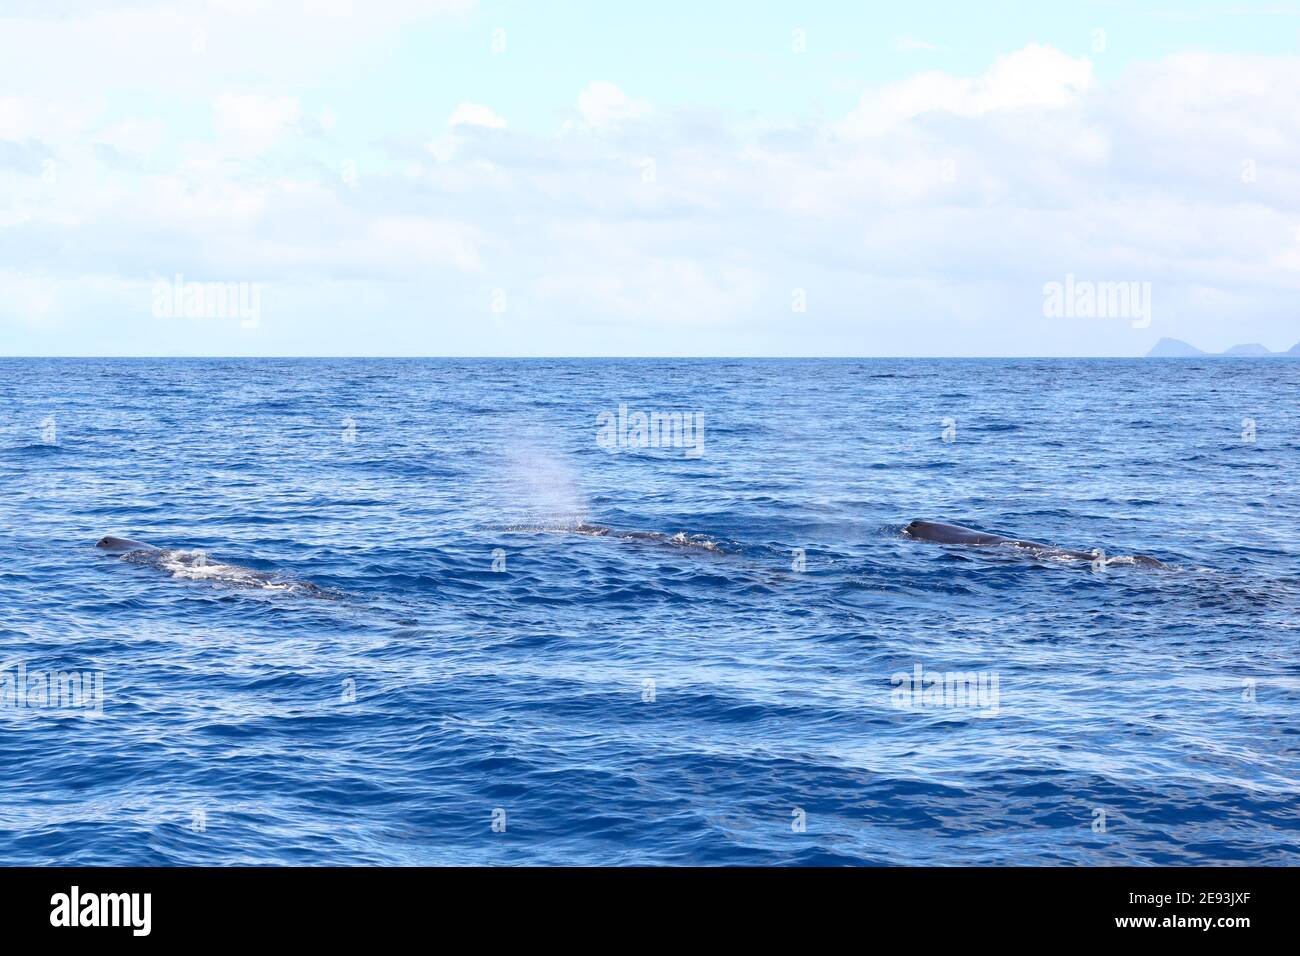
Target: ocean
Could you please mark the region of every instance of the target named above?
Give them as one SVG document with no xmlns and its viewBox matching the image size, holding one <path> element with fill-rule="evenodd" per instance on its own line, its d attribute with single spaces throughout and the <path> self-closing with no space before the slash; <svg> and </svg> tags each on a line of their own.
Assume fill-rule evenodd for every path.
<svg viewBox="0 0 1300 956">
<path fill-rule="evenodd" d="M 154 864 L 1300 864 L 1300 562 L 1300 362 L 1289 360 L 0 359 L 0 863 L 150 866 Z M 1009 547 L 947 547 L 901 534 L 912 519 L 945 521 L 1100 554 L 1092 563 Z M 139 540 L 162 551 L 97 549 L 105 534 Z"/>
</svg>

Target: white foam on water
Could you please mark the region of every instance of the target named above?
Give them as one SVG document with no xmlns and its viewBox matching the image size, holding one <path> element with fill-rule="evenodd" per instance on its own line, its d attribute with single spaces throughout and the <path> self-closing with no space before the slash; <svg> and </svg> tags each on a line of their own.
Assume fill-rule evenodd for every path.
<svg viewBox="0 0 1300 956">
<path fill-rule="evenodd" d="M 292 592 L 297 591 L 315 591 L 315 586 L 305 582 L 279 580 L 267 573 L 239 566 L 210 561 L 204 552 L 173 549 L 160 549 L 152 551 L 135 551 L 122 555 L 122 559 L 133 563 L 150 565 L 168 573 L 175 579 L 217 583 L 268 591 Z"/>
</svg>

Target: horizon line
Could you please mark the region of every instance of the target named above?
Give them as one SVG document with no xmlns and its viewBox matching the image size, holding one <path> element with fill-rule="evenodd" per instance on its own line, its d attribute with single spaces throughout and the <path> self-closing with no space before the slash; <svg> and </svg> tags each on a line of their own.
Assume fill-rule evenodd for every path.
<svg viewBox="0 0 1300 956">
<path fill-rule="evenodd" d="M 1291 359 L 1300 358 L 1300 354 L 1289 352 L 1271 352 L 1262 355 L 1204 352 L 1196 355 L 1153 356 L 1148 354 L 1130 355 L 778 355 L 523 355 L 488 354 L 453 355 L 353 354 L 270 354 L 248 355 L 196 354 L 161 355 L 104 355 L 22 354 L 0 355 L 0 360 L 21 360 L 32 359 L 55 360 L 253 360 L 274 359 L 307 360 L 545 360 L 593 360 L 598 361 L 665 360 L 845 361 L 908 360 L 1105 360 L 1127 361 L 1143 359 L 1242 359 L 1253 360 L 1274 358 Z"/>
</svg>

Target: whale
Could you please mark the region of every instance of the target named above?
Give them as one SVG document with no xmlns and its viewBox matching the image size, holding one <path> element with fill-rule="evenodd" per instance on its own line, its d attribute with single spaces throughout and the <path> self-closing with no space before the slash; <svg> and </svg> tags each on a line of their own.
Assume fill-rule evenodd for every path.
<svg viewBox="0 0 1300 956">
<path fill-rule="evenodd" d="M 716 539 L 707 534 L 691 533 L 684 531 L 668 532 L 622 529 L 581 520 L 556 522 L 524 523 L 505 526 L 499 530 L 515 532 L 568 535 L 630 541 L 676 549 L 695 549 L 718 554 L 731 554 L 734 543 Z"/>
<path fill-rule="evenodd" d="M 96 547 L 119 553 L 135 551 L 154 551 L 161 550 L 152 545 L 129 539 L 112 536 L 104 536 L 96 543 Z"/>
<path fill-rule="evenodd" d="M 701 534 L 689 534 L 685 532 L 668 533 L 651 531 L 621 530 L 602 525 L 582 522 L 569 529 L 572 533 L 592 537 L 607 537 L 644 542 L 678 548 L 696 548 L 715 553 L 726 553 L 722 544 L 707 535 Z"/>
<path fill-rule="evenodd" d="M 264 590 L 293 592 L 328 597 L 330 593 L 306 581 L 285 579 L 275 574 L 210 560 L 204 551 L 163 548 L 140 541 L 110 535 L 100 538 L 95 546 L 114 554 L 127 563 L 147 566 L 168 572 L 174 578 L 210 582 Z"/>
<path fill-rule="evenodd" d="M 1157 559 L 1142 555 L 1122 556 L 1107 559 L 1100 550 L 1085 551 L 1053 546 L 1030 540 L 1015 538 L 948 523 L 922 520 L 914 520 L 901 530 L 909 538 L 936 543 L 981 547 L 996 546 L 1006 546 L 1026 550 L 1038 556 L 1110 563 L 1133 563 L 1147 566 L 1164 567 Z"/>
</svg>

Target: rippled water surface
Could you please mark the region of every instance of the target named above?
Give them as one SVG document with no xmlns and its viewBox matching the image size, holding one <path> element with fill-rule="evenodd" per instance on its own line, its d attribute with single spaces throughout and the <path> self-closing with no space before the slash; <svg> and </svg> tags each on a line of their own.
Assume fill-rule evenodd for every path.
<svg viewBox="0 0 1300 956">
<path fill-rule="evenodd" d="M 531 360 L 8 360 L 0 373 L 0 861 L 25 864 L 470 863 L 1299 863 L 1300 603 L 1300 361 L 1286 360 Z M 1165 569 L 1038 557 L 1008 548 L 945 548 L 899 534 L 912 518 L 943 520 L 1106 555 L 1154 555 Z M 602 448 L 597 416 L 637 411 L 702 413 L 703 448 Z M 102 714 L 73 695 L 39 691 L 39 676 L 60 672 L 103 683 Z M 919 666 L 923 680 L 973 674 L 979 692 L 945 699 L 906 692 Z M 162 554 L 96 549 L 108 534 L 151 542 Z"/>
</svg>

